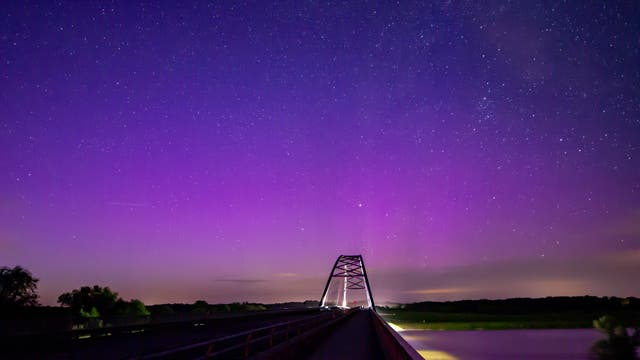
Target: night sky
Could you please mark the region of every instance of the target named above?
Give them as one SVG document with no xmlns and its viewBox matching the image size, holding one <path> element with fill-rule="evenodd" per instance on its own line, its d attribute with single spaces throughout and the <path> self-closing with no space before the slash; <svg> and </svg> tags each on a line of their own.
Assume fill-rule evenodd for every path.
<svg viewBox="0 0 640 360">
<path fill-rule="evenodd" d="M 487 2 L 389 3 L 292 1 L 273 4 L 222 2 L 187 4 L 11 1 L 0 4 L 0 265 L 27 267 L 38 279 L 43 303 L 52 305 L 59 294 L 82 285 L 100 284 L 147 303 L 178 302 L 277 301 L 319 299 L 331 265 L 339 254 L 363 254 L 377 302 L 563 295 L 640 296 L 637 279 L 640 268 L 640 4 L 636 2 Z"/>
</svg>

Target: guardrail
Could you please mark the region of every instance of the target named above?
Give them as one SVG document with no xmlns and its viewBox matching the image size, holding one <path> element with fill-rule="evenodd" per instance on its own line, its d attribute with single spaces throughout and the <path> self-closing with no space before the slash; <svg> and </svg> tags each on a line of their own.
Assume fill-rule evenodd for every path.
<svg viewBox="0 0 640 360">
<path fill-rule="evenodd" d="M 421 360 L 424 358 L 394 330 L 386 322 L 380 315 L 373 311 L 370 311 L 373 325 L 376 333 L 380 341 L 386 359 L 411 360 Z"/>
<path fill-rule="evenodd" d="M 342 314 L 334 319 L 312 329 L 307 332 L 292 339 L 284 342 L 252 357 L 253 360 L 276 360 L 297 359 L 303 357 L 303 355 L 308 353 L 309 349 L 320 339 L 329 334 L 332 329 L 340 323 L 346 321 L 352 315 L 359 311 L 358 309 L 343 309 L 339 310 Z"/>
<path fill-rule="evenodd" d="M 364 310 L 355 309 L 347 310 L 332 309 L 319 312 L 316 316 L 310 312 L 308 316 L 288 321 L 284 321 L 240 332 L 166 350 L 144 354 L 136 351 L 135 356 L 129 351 L 128 357 L 147 359 L 181 359 L 185 358 L 194 359 L 214 358 L 219 359 L 240 359 L 244 358 L 271 359 L 293 359 L 309 351 L 309 347 L 332 332 L 335 327 L 348 320 L 350 316 Z M 141 333 L 147 335 L 180 333 L 189 329 L 202 329 L 214 325 L 202 322 L 190 323 L 168 324 L 164 326 L 140 327 L 134 326 L 66 333 L 44 340 L 31 337 L 21 338 L 19 342 L 15 337 L 3 339 L 5 354 L 21 354 L 20 349 L 40 349 L 41 355 L 66 353 L 73 357 L 73 351 L 69 352 L 64 351 L 65 348 L 70 350 L 75 346 L 71 343 L 81 342 L 92 347 L 83 340 L 76 340 L 80 334 L 88 335 L 97 340 L 118 337 L 127 337 L 131 334 Z M 367 315 L 370 319 L 370 325 L 374 330 L 376 339 L 379 343 L 385 358 L 415 360 L 423 358 L 376 313 L 369 310 Z M 233 327 L 233 323 L 227 321 L 226 324 Z M 277 314 L 270 314 L 275 317 L 277 321 Z M 244 317 L 237 317 L 238 321 Z M 6 342 L 13 340 L 13 344 Z"/>
<path fill-rule="evenodd" d="M 302 357 L 307 354 L 310 349 L 326 338 L 335 326 L 340 326 L 338 323 L 348 321 L 348 316 L 360 311 L 367 311 L 369 318 L 368 324 L 374 329 L 376 339 L 374 341 L 378 342 L 383 353 L 383 358 L 397 360 L 421 360 L 424 358 L 414 349 L 395 331 L 390 327 L 382 317 L 372 310 L 365 310 L 353 309 L 347 311 L 343 317 L 298 337 L 257 355 L 253 359 L 259 360 L 288 359 L 297 359 Z M 368 354 L 362 354 L 362 358 L 367 358 Z"/>
<path fill-rule="evenodd" d="M 307 318 L 320 311 L 316 308 L 258 312 L 187 321 L 146 324 L 73 330 L 56 332 L 0 336 L 0 347 L 4 354 L 12 354 L 16 356 L 27 353 L 34 353 L 33 358 L 44 357 L 48 354 L 66 354 L 71 357 L 75 357 L 74 353 L 80 347 L 85 348 L 108 341 L 118 342 L 133 338 L 149 338 L 155 336 L 165 336 L 169 334 L 184 333 L 199 331 L 200 332 L 218 328 L 233 327 L 238 324 L 254 321 L 265 323 L 272 321 L 278 321 L 279 316 L 304 316 L 308 314 Z M 132 351 L 140 355 L 138 349 Z"/>
<path fill-rule="evenodd" d="M 182 359 L 187 358 L 196 359 L 219 358 L 247 358 L 260 352 L 269 350 L 280 344 L 286 343 L 325 325 L 332 323 L 348 315 L 350 311 L 334 310 L 324 312 L 317 316 L 284 322 L 205 341 L 187 345 L 164 351 L 145 355 L 140 359 Z"/>
</svg>

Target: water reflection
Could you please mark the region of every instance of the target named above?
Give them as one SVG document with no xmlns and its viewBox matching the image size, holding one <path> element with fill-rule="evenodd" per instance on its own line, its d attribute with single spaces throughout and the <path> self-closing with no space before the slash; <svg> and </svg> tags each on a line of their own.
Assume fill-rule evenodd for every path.
<svg viewBox="0 0 640 360">
<path fill-rule="evenodd" d="M 443 351 L 431 350 L 418 350 L 418 352 L 424 359 L 433 360 L 458 360 L 458 358 L 448 353 Z"/>
<path fill-rule="evenodd" d="M 424 357 L 430 360 L 439 359 L 445 360 L 484 359 L 498 360 L 503 359 L 587 359 L 589 355 L 589 348 L 594 341 L 600 338 L 600 334 L 592 329 L 554 329 L 552 330 L 496 330 L 452 331 L 410 330 L 400 332 L 404 339 L 408 342 Z"/>
</svg>

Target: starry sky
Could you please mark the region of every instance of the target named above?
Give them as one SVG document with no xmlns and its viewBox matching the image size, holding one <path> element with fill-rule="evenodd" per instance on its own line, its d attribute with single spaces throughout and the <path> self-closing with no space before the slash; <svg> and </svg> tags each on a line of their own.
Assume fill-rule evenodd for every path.
<svg viewBox="0 0 640 360">
<path fill-rule="evenodd" d="M 27 1 L 0 4 L 0 266 L 26 266 L 38 279 L 42 303 L 53 305 L 59 293 L 84 285 L 99 284 L 148 303 L 179 302 L 277 301 L 319 299 L 331 265 L 339 254 L 363 254 L 377 302 L 564 295 L 640 296 L 635 277 L 640 269 L 640 9 L 637 1 L 533 2 L 340 2 L 293 1 L 277 2 L 51 2 Z"/>
</svg>

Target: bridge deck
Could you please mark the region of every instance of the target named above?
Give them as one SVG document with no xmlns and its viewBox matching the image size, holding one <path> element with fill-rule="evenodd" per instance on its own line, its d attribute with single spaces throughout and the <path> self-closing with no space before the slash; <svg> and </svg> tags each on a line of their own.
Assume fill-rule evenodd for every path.
<svg viewBox="0 0 640 360">
<path fill-rule="evenodd" d="M 3 358 L 35 359 L 44 358 L 66 359 L 81 358 L 111 359 L 116 358 L 139 358 L 143 355 L 164 359 L 191 359 L 202 358 L 206 354 L 221 359 L 233 359 L 251 357 L 266 359 L 396 359 L 414 360 L 422 358 L 372 310 L 341 310 L 321 311 L 317 308 L 292 312 L 276 312 L 222 319 L 214 319 L 194 324 L 190 322 L 170 324 L 145 325 L 141 328 L 145 332 L 127 333 L 128 327 L 89 330 L 93 337 L 81 340 L 77 331 L 61 334 L 43 334 L 6 339 L 0 338 L 0 345 L 4 349 Z"/>
<path fill-rule="evenodd" d="M 323 339 L 318 341 L 305 358 L 310 360 L 323 359 L 384 359 L 383 350 L 373 327 L 371 315 L 368 311 L 359 311 L 349 319 L 339 325 Z"/>
<path fill-rule="evenodd" d="M 300 309 L 292 311 L 269 311 L 226 317 L 171 323 L 150 324 L 117 328 L 108 327 L 85 331 L 92 336 L 88 338 L 78 337 L 78 333 L 83 334 L 85 330 L 76 330 L 62 333 L 19 335 L 4 337 L 0 334 L 0 359 L 40 359 L 44 358 L 67 359 L 114 359 L 137 358 L 143 355 L 162 351 L 198 342 L 221 337 L 278 323 L 314 317 L 321 313 L 316 309 Z M 123 329 L 135 330 L 131 332 L 122 331 Z"/>
</svg>

